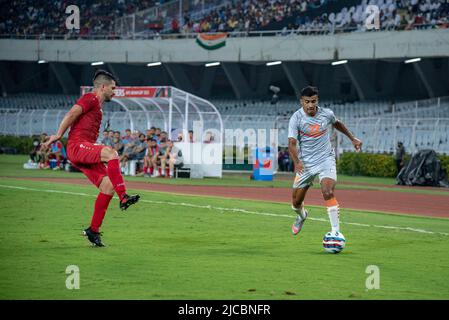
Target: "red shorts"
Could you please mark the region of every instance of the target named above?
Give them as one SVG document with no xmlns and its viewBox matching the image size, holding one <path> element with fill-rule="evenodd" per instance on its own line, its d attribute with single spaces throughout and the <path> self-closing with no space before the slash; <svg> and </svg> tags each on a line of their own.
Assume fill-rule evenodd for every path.
<svg viewBox="0 0 449 320">
<path fill-rule="evenodd" d="M 73 166 L 74 166 L 84 173 L 89 180 L 95 185 L 99 187 L 104 177 L 107 176 L 107 170 L 105 166 L 101 161 L 101 150 L 106 146 L 87 142 L 75 142 L 69 141 L 67 148 L 67 156 Z"/>
</svg>

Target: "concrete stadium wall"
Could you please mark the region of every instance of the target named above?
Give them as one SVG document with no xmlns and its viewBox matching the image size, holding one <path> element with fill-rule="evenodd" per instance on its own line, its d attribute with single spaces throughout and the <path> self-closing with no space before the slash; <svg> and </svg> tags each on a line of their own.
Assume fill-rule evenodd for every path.
<svg viewBox="0 0 449 320">
<path fill-rule="evenodd" d="M 111 63 L 142 63 L 154 61 L 187 63 L 214 61 L 231 62 L 280 60 L 287 61 L 325 61 L 337 59 L 389 59 L 413 57 L 449 57 L 449 29 L 439 29 L 437 30 L 423 30 L 384 32 L 370 32 L 315 36 L 289 36 L 267 37 L 227 38 L 226 47 L 213 51 L 209 51 L 202 48 L 192 39 L 162 40 L 28 40 L 0 39 L 0 60 L 31 61 L 42 59 L 49 61 L 68 62 L 80 62 L 105 61 Z"/>
</svg>

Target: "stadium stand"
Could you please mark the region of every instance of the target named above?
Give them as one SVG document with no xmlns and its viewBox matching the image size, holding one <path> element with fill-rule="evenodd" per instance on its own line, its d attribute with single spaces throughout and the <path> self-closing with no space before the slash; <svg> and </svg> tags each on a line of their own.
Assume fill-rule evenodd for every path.
<svg viewBox="0 0 449 320">
<path fill-rule="evenodd" d="M 58 0 L 53 1 L 37 0 L 29 1 L 16 0 L 11 2 L 5 1 L 0 1 L 0 10 L 2 13 L 0 20 L 0 34 L 24 35 L 27 34 L 57 34 L 66 33 L 65 22 L 65 9 L 67 5 L 66 1 Z M 116 17 L 132 13 L 151 6 L 155 4 L 155 1 L 141 0 L 126 0 L 110 1 L 104 0 L 100 1 L 80 0 L 82 1 L 75 1 L 83 15 L 82 23 L 80 30 L 80 35 L 107 33 L 113 33 L 113 22 Z"/>
<path fill-rule="evenodd" d="M 20 94 L 11 95 L 7 97 L 0 97 L 0 109 L 20 109 L 25 110 L 48 109 L 66 109 L 73 105 L 79 97 L 75 95 L 50 94 L 22 93 L 18 93 Z"/>
<path fill-rule="evenodd" d="M 337 116 L 347 119 L 351 118 L 355 119 L 362 118 L 382 116 L 395 116 L 403 118 L 436 118 L 445 116 L 449 116 L 449 102 L 442 100 L 439 105 L 437 99 L 421 100 L 418 107 L 416 101 L 394 103 L 383 100 L 369 101 L 343 102 L 321 101 L 320 105 L 324 107 L 331 107 Z M 244 100 L 211 100 L 217 107 L 222 115 L 247 115 L 282 116 L 286 117 L 291 115 L 298 109 L 298 102 L 295 100 L 280 101 L 276 104 L 271 104 L 270 101 Z"/>
<path fill-rule="evenodd" d="M 243 32 L 267 30 L 281 30 L 283 35 L 293 32 L 303 33 L 308 32 L 365 31 L 364 21 L 366 17 L 365 8 L 370 4 L 379 6 L 380 12 L 380 29 L 385 30 L 408 30 L 424 28 L 447 28 L 449 24 L 449 2 L 440 0 L 403 0 L 399 1 L 387 0 L 345 0 L 341 1 L 331 0 L 271 0 L 221 1 L 186 1 L 187 10 L 181 14 L 172 9 L 180 6 L 167 3 L 168 7 L 164 10 L 165 1 L 155 1 L 119 0 L 114 2 L 108 1 L 78 1 L 77 4 L 83 14 L 82 25 L 79 31 L 68 35 L 65 26 L 65 1 L 16 1 L 11 4 L 5 1 L 0 2 L 0 9 L 3 14 L 0 19 L 0 35 L 14 37 L 29 35 L 63 35 L 70 37 L 104 35 L 115 38 L 121 37 L 114 25 L 118 18 L 133 14 L 143 17 L 145 31 L 155 34 L 148 25 L 151 18 L 145 13 L 151 8 L 160 15 L 153 18 L 163 18 L 166 24 L 161 33 L 236 32 Z"/>
<path fill-rule="evenodd" d="M 445 116 L 449 116 L 449 101 L 442 101 L 439 106 L 434 98 L 425 102 L 426 100 L 420 101 L 419 108 L 416 101 L 400 102 L 393 104 L 387 101 L 368 101 L 347 103 L 327 101 L 321 101 L 320 105 L 324 107 L 330 107 L 340 117 L 346 119 L 353 119 L 382 116 L 394 116 L 404 118 L 436 118 Z M 256 100 L 230 100 L 216 99 L 211 101 L 217 108 L 223 116 L 267 116 L 273 118 L 290 116 L 298 109 L 298 102 L 295 100 L 290 100 L 280 101 L 276 104 L 271 104 L 270 101 Z M 78 99 L 78 95 L 48 94 L 26 93 L 22 93 L 0 98 L 0 109 L 45 110 L 62 110 L 70 108 Z M 119 105 L 113 102 L 108 107 L 108 111 L 123 111 Z"/>
<path fill-rule="evenodd" d="M 407 149 L 411 151 L 430 147 L 439 152 L 449 154 L 449 97 L 443 97 L 434 99 L 393 103 L 386 101 L 358 101 L 349 103 L 322 101 L 321 106 L 331 108 L 338 117 L 348 124 L 352 131 L 364 141 L 364 149 L 369 152 L 393 152 L 397 141 L 402 141 Z M 3 119 L 0 124 L 0 134 L 38 134 L 44 131 L 52 132 L 56 130 L 57 125 L 66 111 L 76 102 L 77 95 L 28 94 L 24 93 L 0 98 L 0 113 Z M 285 147 L 287 140 L 288 118 L 299 108 L 296 100 L 282 100 L 273 106 L 270 101 L 244 100 L 211 100 L 222 116 L 225 129 L 266 129 L 268 134 L 270 129 L 278 128 L 279 144 Z M 118 127 L 113 129 L 122 131 L 128 126 L 126 113 L 117 103 L 113 102 L 105 109 L 105 120 L 115 118 L 124 120 L 120 122 L 114 122 Z M 339 146 L 341 151 L 351 151 L 352 147 L 349 142 L 341 138 Z M 143 131 L 149 128 L 136 128 Z"/>
<path fill-rule="evenodd" d="M 405 1 L 382 0 L 362 1 L 337 1 L 317 1 L 281 0 L 279 1 L 247 1 L 234 3 L 231 7 L 220 8 L 196 21 L 188 20 L 183 27 L 184 33 L 199 32 L 273 30 L 296 30 L 300 32 L 318 30 L 331 31 L 337 29 L 344 29 L 364 31 L 365 9 L 368 4 L 377 5 L 381 13 L 381 29 L 388 30 L 409 30 L 417 28 L 434 27 L 439 24 L 447 28 L 448 4 L 442 1 L 432 0 L 418 2 L 417 0 Z M 313 11 L 319 11 L 322 7 L 326 12 L 314 16 Z M 333 9 L 340 9 L 335 11 L 329 11 Z"/>
</svg>

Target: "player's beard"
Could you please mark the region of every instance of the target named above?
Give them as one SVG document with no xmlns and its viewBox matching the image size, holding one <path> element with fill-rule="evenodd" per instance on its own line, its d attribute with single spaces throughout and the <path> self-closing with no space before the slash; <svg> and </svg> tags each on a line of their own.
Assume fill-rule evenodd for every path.
<svg viewBox="0 0 449 320">
<path fill-rule="evenodd" d="M 315 106 L 311 108 L 307 108 L 307 113 L 312 116 L 314 116 L 316 114 L 317 110 L 317 106 Z"/>
<path fill-rule="evenodd" d="M 106 95 L 105 98 L 104 102 L 105 101 L 106 102 L 110 102 L 112 100 L 112 96 L 110 96 Z"/>
</svg>

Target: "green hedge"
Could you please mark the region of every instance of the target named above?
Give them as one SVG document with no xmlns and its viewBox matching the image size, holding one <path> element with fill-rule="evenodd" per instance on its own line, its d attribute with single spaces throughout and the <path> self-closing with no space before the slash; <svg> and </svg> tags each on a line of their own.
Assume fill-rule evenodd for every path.
<svg viewBox="0 0 449 320">
<path fill-rule="evenodd" d="M 337 162 L 337 166 L 338 172 L 342 174 L 379 177 L 396 177 L 397 173 L 394 158 L 392 155 L 349 152 L 342 154 Z M 39 136 L 18 136 L 0 135 L 0 147 L 15 148 L 19 154 L 29 154 L 33 147 L 32 143 L 35 138 L 39 138 Z M 445 155 L 438 155 L 442 166 L 448 176 L 449 176 L 449 156 Z M 245 152 L 246 160 L 249 152 L 246 148 Z M 410 155 L 406 155 L 406 160 L 410 159 Z M 251 166 L 247 164 L 243 167 L 248 168 Z M 235 150 L 232 151 L 235 155 Z M 65 139 L 63 139 L 65 145 Z"/>
<path fill-rule="evenodd" d="M 394 159 L 393 157 L 389 155 L 348 152 L 341 155 L 337 163 L 337 170 L 340 174 L 357 175 L 379 177 L 396 177 L 396 169 Z"/>
<path fill-rule="evenodd" d="M 342 174 L 362 176 L 383 177 L 396 177 L 397 171 L 394 156 L 385 154 L 377 154 L 348 152 L 342 154 L 337 162 L 337 171 Z M 447 175 L 449 172 L 449 156 L 443 155 L 437 155 Z M 410 160 L 410 155 L 406 155 L 406 161 Z"/>
<path fill-rule="evenodd" d="M 36 138 L 40 139 L 38 138 L 40 137 L 29 137 L 2 135 L 0 137 L 0 147 L 9 148 L 13 148 L 17 150 L 17 153 L 22 154 L 29 154 L 33 147 L 33 140 Z"/>
<path fill-rule="evenodd" d="M 0 135 L 0 147 L 7 148 L 13 148 L 17 150 L 17 153 L 22 154 L 29 154 L 33 148 L 33 140 L 36 139 L 40 140 L 40 136 L 20 136 L 4 135 Z M 64 138 L 63 137 L 62 141 L 66 146 L 66 139 Z"/>
<path fill-rule="evenodd" d="M 440 155 L 437 157 L 439 157 L 441 164 L 446 173 L 447 177 L 449 178 L 449 154 L 448 156 L 444 155 Z"/>
</svg>

